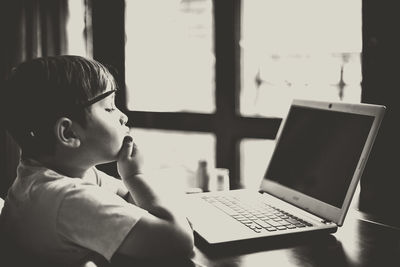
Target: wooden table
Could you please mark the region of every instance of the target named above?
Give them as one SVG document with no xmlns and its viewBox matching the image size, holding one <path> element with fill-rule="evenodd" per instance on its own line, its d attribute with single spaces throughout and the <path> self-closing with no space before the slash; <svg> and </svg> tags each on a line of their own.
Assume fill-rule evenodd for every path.
<svg viewBox="0 0 400 267">
<path fill-rule="evenodd" d="M 196 247 L 191 258 L 157 259 L 150 261 L 139 261 L 115 256 L 111 264 L 101 261 L 87 262 L 83 267 L 114 267 L 118 266 L 169 267 L 248 267 L 269 266 L 288 267 L 297 266 L 306 267 L 321 266 L 344 267 L 367 266 L 400 266 L 400 228 L 368 221 L 368 216 L 353 209 L 350 210 L 343 227 L 339 228 L 337 232 L 333 234 L 316 235 L 312 236 L 308 235 L 291 236 L 286 238 L 274 239 L 264 239 L 257 241 L 243 242 L 226 245 L 219 247 L 212 247 L 208 246 L 198 238 L 196 238 Z M 0 266 L 21 266 L 14 264 L 4 264 L 4 259 L 0 261 Z M 15 264 L 20 257 L 17 253 L 11 256 Z M 28 261 L 29 263 L 22 266 L 36 266 L 33 261 Z"/>
<path fill-rule="evenodd" d="M 192 259 L 186 259 L 156 260 L 152 262 L 132 262 L 128 260 L 116 260 L 112 266 L 197 266 L 220 267 L 246 267 L 269 266 L 289 267 L 296 266 L 329 266 L 342 267 L 365 266 L 400 266 L 400 229 L 398 228 L 368 221 L 366 215 L 355 210 L 350 210 L 344 224 L 336 233 L 312 236 L 298 236 L 276 240 L 264 240 L 257 242 L 242 242 L 214 248 L 205 245 L 200 239 L 196 238 L 196 246 Z"/>
</svg>

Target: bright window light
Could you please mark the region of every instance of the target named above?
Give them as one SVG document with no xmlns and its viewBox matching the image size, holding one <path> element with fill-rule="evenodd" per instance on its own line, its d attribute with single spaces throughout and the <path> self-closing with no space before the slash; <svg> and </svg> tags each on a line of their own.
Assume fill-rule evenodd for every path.
<svg viewBox="0 0 400 267">
<path fill-rule="evenodd" d="M 213 36 L 212 0 L 130 0 L 125 2 L 126 8 L 125 18 L 126 44 L 126 69 L 127 105 L 130 110 L 149 111 L 183 111 L 203 113 L 210 113 L 215 110 L 214 89 L 214 69 Z"/>
</svg>

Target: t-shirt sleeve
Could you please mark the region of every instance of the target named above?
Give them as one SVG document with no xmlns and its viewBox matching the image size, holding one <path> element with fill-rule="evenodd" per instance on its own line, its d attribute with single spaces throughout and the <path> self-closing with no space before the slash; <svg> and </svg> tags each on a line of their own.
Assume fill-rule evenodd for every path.
<svg viewBox="0 0 400 267">
<path fill-rule="evenodd" d="M 84 247 L 103 255 L 106 259 L 110 260 L 134 225 L 136 224 L 143 214 L 147 211 L 127 202 L 117 195 L 109 192 L 109 191 L 97 186 L 89 184 L 80 184 L 67 191 L 63 200 L 60 205 L 57 220 L 57 231 L 60 237 L 76 244 L 79 246 Z"/>
</svg>

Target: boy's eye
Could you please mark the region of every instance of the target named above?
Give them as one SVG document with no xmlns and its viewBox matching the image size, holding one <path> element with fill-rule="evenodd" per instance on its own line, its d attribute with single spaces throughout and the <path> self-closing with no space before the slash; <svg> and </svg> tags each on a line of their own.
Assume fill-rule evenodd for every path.
<svg viewBox="0 0 400 267">
<path fill-rule="evenodd" d="M 110 108 L 106 108 L 104 109 L 108 112 L 112 112 L 116 110 L 116 108 L 112 107 Z"/>
</svg>

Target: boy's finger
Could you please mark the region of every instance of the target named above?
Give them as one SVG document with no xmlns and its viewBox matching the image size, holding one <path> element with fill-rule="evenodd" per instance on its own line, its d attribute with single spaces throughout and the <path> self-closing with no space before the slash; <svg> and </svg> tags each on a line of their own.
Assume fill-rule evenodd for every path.
<svg viewBox="0 0 400 267">
<path fill-rule="evenodd" d="M 136 143 L 132 142 L 132 148 L 130 156 L 131 154 L 131 158 L 132 157 L 136 156 L 138 149 Z"/>
<path fill-rule="evenodd" d="M 130 136 L 125 136 L 122 147 L 119 153 L 119 157 L 120 159 L 129 158 L 131 156 L 133 147 L 133 138 Z"/>
</svg>

